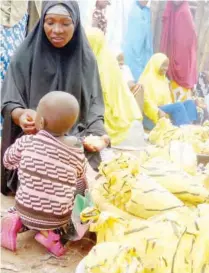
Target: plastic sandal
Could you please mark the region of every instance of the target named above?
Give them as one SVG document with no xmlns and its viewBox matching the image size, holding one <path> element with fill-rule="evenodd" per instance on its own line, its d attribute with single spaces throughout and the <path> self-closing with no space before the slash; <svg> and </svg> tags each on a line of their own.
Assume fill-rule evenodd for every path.
<svg viewBox="0 0 209 273">
<path fill-rule="evenodd" d="M 58 257 L 64 254 L 66 250 L 63 246 L 60 241 L 60 235 L 56 234 L 52 231 L 48 231 L 48 237 L 46 237 L 42 234 L 40 232 L 36 234 L 35 238 L 36 240 L 37 241 L 48 249 L 48 251 L 52 253 L 53 254 Z"/>
<path fill-rule="evenodd" d="M 8 216 L 4 217 L 1 222 L 1 246 L 10 250 L 15 251 L 16 249 L 17 233 L 21 230 L 22 226 L 22 223 L 19 216 L 17 214 L 13 213 L 9 213 Z"/>
<path fill-rule="evenodd" d="M 49 248 L 48 247 L 48 251 L 55 255 L 56 257 L 60 257 L 60 256 L 64 255 L 67 249 L 65 248 L 64 247 L 59 240 L 58 242 L 54 244 Z"/>
</svg>

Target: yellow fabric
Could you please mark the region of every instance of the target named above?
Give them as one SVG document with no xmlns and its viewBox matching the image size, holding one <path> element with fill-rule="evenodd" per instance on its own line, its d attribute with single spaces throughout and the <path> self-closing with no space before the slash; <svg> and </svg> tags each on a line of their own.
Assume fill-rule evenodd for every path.
<svg viewBox="0 0 209 273">
<path fill-rule="evenodd" d="M 129 90 L 127 85 L 123 79 L 119 66 L 115 57 L 111 53 L 106 44 L 104 35 L 99 29 L 95 28 L 91 28 L 86 30 L 87 37 L 97 60 L 99 71 L 102 88 L 105 107 L 105 127 L 111 139 L 111 143 L 114 145 L 117 145 L 124 141 L 128 133 L 129 128 L 134 120 L 142 120 L 142 116 L 139 108 L 133 94 Z"/>
<path fill-rule="evenodd" d="M 179 85 L 174 81 L 171 81 L 170 85 L 171 87 L 172 93 L 172 97 L 174 102 L 179 101 L 183 102 L 189 99 L 191 99 L 191 89 L 188 89 L 183 87 Z"/>
<path fill-rule="evenodd" d="M 167 56 L 161 53 L 156 53 L 158 54 L 153 55 L 146 67 L 139 80 L 140 84 L 143 84 L 144 88 L 144 114 L 155 123 L 159 120 L 158 113 L 158 107 L 161 106 L 171 103 L 172 103 L 171 95 L 169 87 L 169 83 L 165 75 L 161 75 L 159 72 L 161 65 L 167 60 Z"/>
</svg>

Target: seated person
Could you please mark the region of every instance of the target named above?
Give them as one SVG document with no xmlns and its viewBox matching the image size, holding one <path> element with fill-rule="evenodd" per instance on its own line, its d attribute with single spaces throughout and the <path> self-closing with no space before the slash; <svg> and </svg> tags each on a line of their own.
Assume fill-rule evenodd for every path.
<svg viewBox="0 0 209 273">
<path fill-rule="evenodd" d="M 60 240 L 60 235 L 53 231 L 66 226 L 70 219 L 76 193 L 84 194 L 87 185 L 86 178 L 86 161 L 82 144 L 75 136 L 65 136 L 72 129 L 76 122 L 79 115 L 79 105 L 75 97 L 65 92 L 56 91 L 50 92 L 41 99 L 38 105 L 35 123 L 35 127 L 37 131 L 37 135 L 24 135 L 16 140 L 14 144 L 7 149 L 4 155 L 4 166 L 11 170 L 18 169 L 18 177 L 19 185 L 16 195 L 15 213 L 10 213 L 2 219 L 1 232 L 1 246 L 14 251 L 16 250 L 16 241 L 17 235 L 23 227 L 37 231 L 35 238 L 38 242 L 45 246 L 50 252 L 57 256 L 61 256 L 65 253 L 65 249 Z"/>
<path fill-rule="evenodd" d="M 121 72 L 114 54 L 110 50 L 106 42 L 104 34 L 98 28 L 88 28 L 86 32 L 88 40 L 97 60 L 103 95 L 105 107 L 105 128 L 111 140 L 111 147 L 137 147 L 144 146 L 144 132 L 142 122 L 142 114 L 132 93 L 128 90 L 127 85 L 123 79 Z"/>
<path fill-rule="evenodd" d="M 118 62 L 121 70 L 122 72 L 123 77 L 126 82 L 127 83 L 130 90 L 134 95 L 137 102 L 139 106 L 141 111 L 143 111 L 144 95 L 144 90 L 142 85 L 138 83 L 136 83 L 133 77 L 132 73 L 130 69 L 127 65 L 125 65 L 124 61 L 124 57 L 123 53 L 120 53 L 117 57 Z"/>
<path fill-rule="evenodd" d="M 198 116 L 198 123 L 202 124 L 207 120 L 209 119 L 209 71 L 204 71 L 199 74 L 198 81 L 196 86 L 193 91 L 194 98 L 197 106 Z"/>
<path fill-rule="evenodd" d="M 163 117 L 169 117 L 174 125 L 178 126 L 190 124 L 197 120 L 197 111 L 196 106 L 193 100 L 188 100 L 184 102 L 180 102 L 172 103 L 171 93 L 170 91 L 169 82 L 166 76 L 169 64 L 169 60 L 167 56 L 161 53 L 157 53 L 152 56 L 140 78 L 138 82 L 144 86 L 144 118 L 143 122 L 144 128 L 148 130 L 152 130 L 159 119 Z"/>
</svg>

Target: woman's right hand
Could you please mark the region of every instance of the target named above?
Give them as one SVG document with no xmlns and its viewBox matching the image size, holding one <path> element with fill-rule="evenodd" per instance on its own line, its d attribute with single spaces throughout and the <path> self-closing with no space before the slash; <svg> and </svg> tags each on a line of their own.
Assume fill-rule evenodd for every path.
<svg viewBox="0 0 209 273">
<path fill-rule="evenodd" d="M 25 134 L 35 134 L 36 132 L 35 121 L 36 115 L 36 111 L 29 109 L 24 109 L 23 113 L 20 115 L 19 120 L 19 125 L 22 129 Z"/>
</svg>

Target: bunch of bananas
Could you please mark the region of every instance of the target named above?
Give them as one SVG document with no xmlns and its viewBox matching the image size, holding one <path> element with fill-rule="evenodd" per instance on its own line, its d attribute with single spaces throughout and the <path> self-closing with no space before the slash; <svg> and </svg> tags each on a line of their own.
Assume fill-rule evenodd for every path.
<svg viewBox="0 0 209 273">
<path fill-rule="evenodd" d="M 188 143 L 192 145 L 196 153 L 203 154 L 208 154 L 209 156 L 209 146 L 207 141 L 209 137 L 209 128 L 208 123 L 206 123 L 202 126 L 194 125 L 188 125 L 180 127 L 172 126 L 171 121 L 165 118 L 161 118 L 158 122 L 156 126 L 151 132 L 149 136 L 149 141 L 153 144 L 163 147 L 168 144 L 173 140 L 177 140 L 179 141 Z"/>
<path fill-rule="evenodd" d="M 126 171 L 119 171 L 113 173 L 107 182 L 103 184 L 103 186 L 105 191 L 104 197 L 108 199 L 110 203 L 111 203 L 116 206 L 116 207 L 125 211 L 125 204 L 130 200 L 131 196 L 131 184 L 135 181 L 135 177 L 131 174 L 130 174 Z"/>
<path fill-rule="evenodd" d="M 108 162 L 103 162 L 101 163 L 99 168 L 100 174 L 105 176 L 107 179 L 111 177 L 114 172 L 122 171 L 126 171 L 134 176 L 138 175 L 140 172 L 140 167 L 139 162 L 137 158 L 131 155 L 123 153 L 120 154 L 120 155 L 116 157 L 112 160 Z"/>
</svg>

